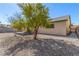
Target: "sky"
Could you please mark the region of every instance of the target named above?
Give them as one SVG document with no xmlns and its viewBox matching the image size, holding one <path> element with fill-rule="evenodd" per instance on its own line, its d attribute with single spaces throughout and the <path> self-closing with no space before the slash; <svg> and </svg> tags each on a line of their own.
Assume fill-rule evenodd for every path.
<svg viewBox="0 0 79 59">
<path fill-rule="evenodd" d="M 71 3 L 67 4 L 69 3 L 48 3 L 44 4 L 44 5 L 49 8 L 49 14 L 50 18 L 60 17 L 63 16 L 70 15 L 71 16 L 71 20 L 72 24 L 79 25 L 79 4 L 75 3 L 76 4 Z M 3 3 L 1 4 L 0 2 L 0 21 L 5 24 L 8 24 L 8 17 L 10 17 L 17 13 L 21 11 L 19 7 L 18 8 L 17 4 L 11 3 Z"/>
</svg>

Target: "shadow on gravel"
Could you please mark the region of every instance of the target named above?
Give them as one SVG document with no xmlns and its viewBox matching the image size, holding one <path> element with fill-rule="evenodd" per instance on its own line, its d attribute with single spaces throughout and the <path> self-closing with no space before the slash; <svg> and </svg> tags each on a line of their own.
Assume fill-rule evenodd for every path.
<svg viewBox="0 0 79 59">
<path fill-rule="evenodd" d="M 32 35 L 32 33 L 24 32 L 15 32 L 16 35 L 19 35 L 23 36 L 28 35 Z"/>
<path fill-rule="evenodd" d="M 41 40 L 26 40 L 23 42 L 18 43 L 14 46 L 8 49 L 5 55 L 10 55 L 15 56 L 18 52 L 23 50 L 24 49 L 25 50 L 30 49 L 30 50 L 34 49 L 38 50 L 32 53 L 36 56 L 70 56 L 79 55 L 79 48 L 74 45 L 70 44 L 66 44 L 64 41 L 49 39 L 43 39 Z M 25 56 L 29 54 L 27 53 L 26 53 Z M 31 53 L 30 51 L 29 53 Z M 30 56 L 31 56 L 31 55 L 30 54 Z"/>
</svg>

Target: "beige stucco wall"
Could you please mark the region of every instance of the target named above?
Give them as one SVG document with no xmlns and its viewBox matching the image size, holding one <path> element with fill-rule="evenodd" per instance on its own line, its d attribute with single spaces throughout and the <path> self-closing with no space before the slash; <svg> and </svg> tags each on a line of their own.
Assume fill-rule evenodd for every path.
<svg viewBox="0 0 79 59">
<path fill-rule="evenodd" d="M 69 18 L 66 22 L 66 25 L 67 29 L 66 27 L 67 35 L 70 31 L 70 27 L 71 23 Z"/>
<path fill-rule="evenodd" d="M 59 22 L 54 22 L 53 25 L 54 23 L 54 28 L 40 28 L 38 32 L 41 33 L 49 34 L 62 35 L 66 35 L 66 21 L 63 21 Z"/>
</svg>

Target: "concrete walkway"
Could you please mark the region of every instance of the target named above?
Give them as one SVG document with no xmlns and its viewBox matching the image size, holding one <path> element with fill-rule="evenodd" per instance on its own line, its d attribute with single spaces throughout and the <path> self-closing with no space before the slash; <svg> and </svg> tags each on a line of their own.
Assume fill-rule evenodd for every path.
<svg viewBox="0 0 79 59">
<path fill-rule="evenodd" d="M 65 40 L 70 40 L 70 41 L 74 40 L 78 40 L 78 38 L 76 34 L 77 33 L 71 33 L 70 35 L 65 37 L 63 36 L 59 36 L 47 35 L 39 34 L 38 37 L 41 38 L 51 38 L 49 39 L 53 38 L 52 39 Z"/>
</svg>

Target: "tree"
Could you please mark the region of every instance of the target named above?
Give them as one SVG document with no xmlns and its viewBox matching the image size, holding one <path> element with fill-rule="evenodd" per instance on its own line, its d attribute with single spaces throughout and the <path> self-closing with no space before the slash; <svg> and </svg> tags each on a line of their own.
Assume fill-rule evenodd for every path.
<svg viewBox="0 0 79 59">
<path fill-rule="evenodd" d="M 26 29 L 26 22 L 22 16 L 18 14 L 17 13 L 14 17 L 10 17 L 9 20 L 10 23 L 13 28 L 17 31 L 22 31 Z"/>
<path fill-rule="evenodd" d="M 44 5 L 39 3 L 37 4 L 31 4 L 27 3 L 29 4 L 19 4 L 17 5 L 21 8 L 22 12 L 23 16 L 24 15 L 27 20 L 27 24 L 29 28 L 30 27 L 32 30 L 34 34 L 34 39 L 37 39 L 37 34 L 40 27 L 45 27 L 50 24 L 49 23 L 48 17 L 49 19 L 48 14 L 48 8 L 44 6 Z"/>
</svg>

